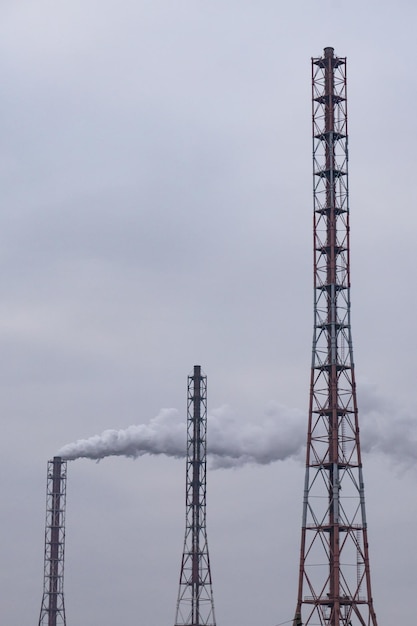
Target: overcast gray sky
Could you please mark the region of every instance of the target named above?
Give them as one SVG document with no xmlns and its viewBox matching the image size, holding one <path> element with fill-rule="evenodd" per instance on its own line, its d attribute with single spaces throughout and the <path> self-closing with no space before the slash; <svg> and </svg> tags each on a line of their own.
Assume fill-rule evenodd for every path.
<svg viewBox="0 0 417 626">
<path fill-rule="evenodd" d="M 320 55 L 326 45 L 348 59 L 353 335 L 362 424 L 373 593 L 380 626 L 412 622 L 415 612 L 417 391 L 415 379 L 417 190 L 415 137 L 417 133 L 416 4 L 411 1 L 292 2 L 233 0 L 122 0 L 1 0 L 0 5 L 0 350 L 1 470 L 2 474 L 0 620 L 9 626 L 37 625 L 42 598 L 46 463 L 63 445 L 108 430 L 149 423 L 164 408 L 173 408 L 186 419 L 186 382 L 194 364 L 201 364 L 208 377 L 209 410 L 229 414 L 237 430 L 307 412 L 313 314 L 310 57 Z M 173 625 L 185 521 L 185 461 L 146 455 L 134 461 L 121 457 L 69 463 L 67 512 L 66 607 L 68 625 L 111 626 L 123 623 L 157 626 Z M 268 464 L 211 470 L 208 477 L 208 534 L 218 626 L 271 626 L 292 619 L 296 597 L 304 467 L 297 457 Z"/>
</svg>

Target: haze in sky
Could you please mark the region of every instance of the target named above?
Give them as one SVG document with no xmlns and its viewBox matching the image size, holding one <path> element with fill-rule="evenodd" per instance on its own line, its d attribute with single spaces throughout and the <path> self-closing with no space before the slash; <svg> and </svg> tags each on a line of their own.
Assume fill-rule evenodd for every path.
<svg viewBox="0 0 417 626">
<path fill-rule="evenodd" d="M 47 461 L 59 451 L 99 444 L 129 439 L 128 456 L 107 456 L 97 463 L 82 457 L 68 465 L 65 597 L 68 624 L 111 626 L 120 623 L 173 626 L 185 522 L 185 435 L 187 376 L 200 363 L 209 383 L 207 527 L 218 626 L 274 626 L 293 618 L 297 590 L 313 317 L 311 60 L 332 45 L 337 55 L 347 57 L 351 231 L 352 327 L 361 429 L 374 604 L 380 626 L 413 622 L 417 507 L 415 497 L 417 433 L 415 366 L 416 265 L 413 256 L 417 234 L 414 137 L 416 133 L 416 5 L 412 2 L 343 2 L 209 1 L 20 0 L 0 2 L 0 182 L 2 210 L 0 216 L 0 396 L 3 430 L 0 459 L 2 478 L 0 619 L 11 626 L 37 623 L 42 599 L 46 474 Z"/>
</svg>

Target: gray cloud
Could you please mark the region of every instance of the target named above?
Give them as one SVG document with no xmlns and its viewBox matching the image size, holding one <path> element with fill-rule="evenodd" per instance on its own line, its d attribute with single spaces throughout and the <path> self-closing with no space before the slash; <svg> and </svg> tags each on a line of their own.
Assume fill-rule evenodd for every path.
<svg viewBox="0 0 417 626">
<path fill-rule="evenodd" d="M 3 417 L 0 462 L 3 477 L 0 544 L 2 620 L 13 626 L 37 620 L 42 592 L 45 461 L 63 444 L 109 430 L 124 431 L 141 416 L 157 416 L 161 406 L 176 406 L 184 414 L 186 377 L 194 363 L 201 363 L 209 377 L 209 411 L 229 436 L 239 433 L 231 459 L 265 458 L 264 430 L 276 424 L 275 454 L 289 453 L 279 445 L 293 435 L 280 407 L 298 407 L 284 414 L 299 425 L 292 446 L 302 445 L 306 427 L 301 416 L 307 410 L 312 322 L 310 59 L 329 44 L 348 57 L 353 334 L 357 377 L 384 390 L 384 399 L 360 390 L 359 402 L 365 461 L 365 477 L 375 604 L 379 618 L 386 623 L 410 622 L 413 572 L 414 471 L 404 471 L 394 457 L 413 465 L 416 339 L 412 322 L 416 310 L 414 248 L 417 223 L 413 141 L 416 129 L 414 77 L 416 5 L 410 1 L 341 4 L 338 0 L 326 0 L 320 11 L 309 1 L 283 6 L 273 1 L 150 2 L 7 0 L 0 7 L 0 69 L 2 77 L 0 167 L 2 206 L 0 221 L 0 404 Z M 68 487 L 66 584 L 68 620 L 91 626 L 139 619 L 153 626 L 173 620 L 183 533 L 184 468 L 182 460 L 144 455 L 133 464 L 113 457 L 98 465 L 81 460 L 72 465 Z M 234 471 L 209 472 L 209 536 L 218 622 L 277 624 L 293 617 L 297 578 L 303 467 L 296 457 L 274 465 L 249 463 Z M 233 412 L 216 417 L 211 407 L 233 406 Z M 270 403 L 278 407 L 272 416 L 262 409 Z"/>
<path fill-rule="evenodd" d="M 284 460 L 298 455 L 304 443 L 304 422 L 302 413 L 282 407 L 274 407 L 257 422 L 245 423 L 233 416 L 226 406 L 212 412 L 207 419 L 207 427 L 210 434 L 208 438 L 207 451 L 213 468 L 237 467 L 248 463 L 267 464 L 279 460 Z M 156 455 L 162 454 L 173 458 L 184 458 L 186 454 L 186 424 L 176 409 L 164 409 L 147 424 L 132 425 L 122 430 L 107 430 L 100 434 L 65 445 L 56 454 L 68 460 L 84 458 L 99 460 L 109 456 L 122 456 L 137 458 L 145 454 Z"/>
<path fill-rule="evenodd" d="M 395 403 L 392 399 L 384 395 L 374 386 L 366 385 L 361 388 L 362 409 L 361 438 L 362 446 L 365 452 L 378 453 L 388 457 L 399 470 L 416 468 L 417 460 L 417 415 L 413 408 L 404 406 L 402 402 Z"/>
</svg>

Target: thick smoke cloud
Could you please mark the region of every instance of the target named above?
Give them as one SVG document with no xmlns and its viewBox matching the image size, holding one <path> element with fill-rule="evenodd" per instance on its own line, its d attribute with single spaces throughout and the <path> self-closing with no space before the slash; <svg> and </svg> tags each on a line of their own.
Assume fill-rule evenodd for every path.
<svg viewBox="0 0 417 626">
<path fill-rule="evenodd" d="M 256 421 L 245 422 L 237 418 L 228 407 L 222 407 L 211 412 L 208 416 L 207 449 L 211 468 L 238 467 L 247 464 L 266 464 L 290 458 L 302 459 L 306 439 L 307 417 L 300 411 L 277 405 L 272 407 Z M 147 454 L 183 458 L 186 454 L 186 419 L 175 409 L 164 409 L 147 424 L 132 425 L 122 430 L 106 430 L 101 434 L 66 445 L 58 451 L 58 455 L 69 460 L 84 458 L 99 460 L 109 456 L 123 456 L 134 458 Z M 417 463 L 417 418 L 412 412 L 398 406 L 394 406 L 375 389 L 369 386 L 362 386 L 360 392 L 361 452 L 382 454 L 399 467 L 410 468 Z"/>
<path fill-rule="evenodd" d="M 209 415 L 207 445 L 212 467 L 216 468 L 235 467 L 250 463 L 257 464 L 265 464 L 294 457 L 300 456 L 304 447 L 306 436 L 306 417 L 302 412 L 279 405 L 272 407 L 257 421 L 243 423 L 235 418 L 232 412 L 226 407 L 219 408 Z"/>
<path fill-rule="evenodd" d="M 417 460 L 417 414 L 414 408 L 402 406 L 379 393 L 377 388 L 372 386 L 363 386 L 361 390 L 360 397 L 362 410 L 361 415 L 361 448 L 363 452 L 381 454 L 387 457 L 397 466 L 402 469 L 409 469 L 416 466 Z"/>
<path fill-rule="evenodd" d="M 240 466 L 249 463 L 266 464 L 296 456 L 301 452 L 305 438 L 305 419 L 303 413 L 278 406 L 270 409 L 257 423 L 240 423 L 226 406 L 212 412 L 208 417 L 207 447 L 211 466 L 215 468 Z M 176 409 L 164 409 L 147 424 L 134 425 L 122 430 L 106 430 L 101 434 L 66 445 L 58 451 L 58 455 L 68 460 L 83 458 L 99 460 L 107 456 L 123 456 L 134 458 L 147 454 L 154 455 L 161 454 L 175 458 L 186 457 L 186 425 L 185 420 Z"/>
<path fill-rule="evenodd" d="M 132 425 L 125 429 L 118 430 L 112 429 L 105 430 L 102 434 L 79 440 L 74 443 L 66 445 L 58 451 L 58 455 L 68 460 L 74 460 L 78 458 L 84 458 L 99 460 L 109 456 L 123 456 L 134 458 L 147 454 L 157 455 L 162 454 L 173 457 L 184 457 L 185 450 L 186 424 L 178 420 L 178 412 L 174 409 L 164 409 L 147 424 Z"/>
</svg>

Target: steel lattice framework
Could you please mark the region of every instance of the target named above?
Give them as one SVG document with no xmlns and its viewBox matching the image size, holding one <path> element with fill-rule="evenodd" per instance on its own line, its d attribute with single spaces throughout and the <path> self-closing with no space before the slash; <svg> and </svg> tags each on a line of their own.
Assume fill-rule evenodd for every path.
<svg viewBox="0 0 417 626">
<path fill-rule="evenodd" d="M 192 377 L 188 376 L 187 413 L 187 448 L 186 471 L 186 527 L 175 622 L 175 626 L 215 626 L 215 618 L 212 587 L 206 528 L 206 446 L 207 424 L 207 378 L 201 372 L 201 366 L 195 365 Z"/>
<path fill-rule="evenodd" d="M 346 58 L 335 57 L 333 48 L 325 48 L 323 57 L 312 59 L 314 220 L 314 325 L 309 412 L 298 597 L 294 625 L 347 626 L 378 626 L 372 600 L 365 505 L 350 320 L 350 292 L 347 111 L 346 96 Z"/>
<path fill-rule="evenodd" d="M 65 518 L 67 463 L 60 457 L 55 457 L 48 462 L 47 477 L 47 489 L 44 568 L 44 585 L 42 602 L 39 621 L 39 626 L 65 626 L 64 590 L 63 586 L 64 580 Z"/>
</svg>

